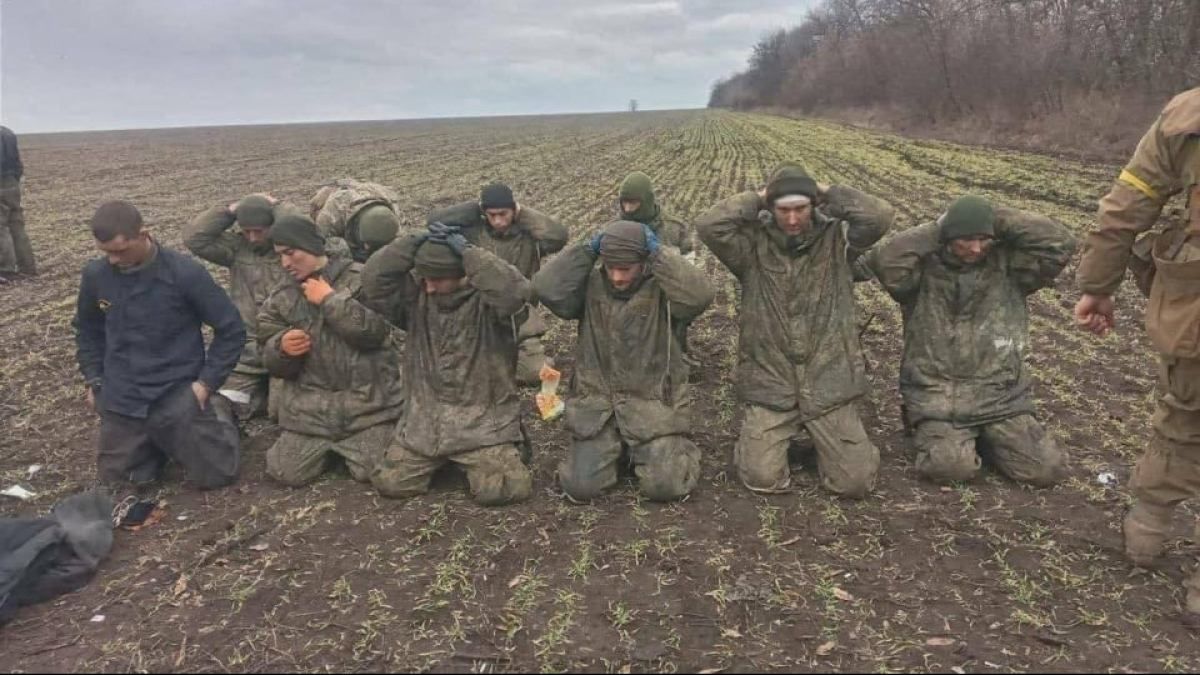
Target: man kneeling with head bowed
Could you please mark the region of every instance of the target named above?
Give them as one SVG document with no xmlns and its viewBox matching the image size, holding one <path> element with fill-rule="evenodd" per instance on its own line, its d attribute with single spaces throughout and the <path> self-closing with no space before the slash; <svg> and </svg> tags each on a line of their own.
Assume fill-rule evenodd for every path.
<svg viewBox="0 0 1200 675">
<path fill-rule="evenodd" d="M 286 485 L 301 486 L 319 478 L 334 455 L 343 459 L 355 481 L 367 482 L 401 412 L 403 397 L 397 348 L 386 320 L 362 304 L 362 265 L 342 256 L 326 255 L 326 242 L 313 222 L 304 215 L 287 214 L 274 222 L 270 238 L 289 279 L 276 288 L 266 300 L 258 316 L 258 337 L 265 365 L 272 376 L 281 379 L 278 414 L 283 433 L 267 454 L 268 475 Z"/>
<path fill-rule="evenodd" d="M 407 497 L 427 493 L 435 470 L 449 462 L 464 466 L 473 498 L 481 505 L 502 505 L 526 500 L 532 492 L 532 477 L 517 446 L 526 443 L 520 423 L 520 403 L 515 375 L 519 328 L 524 319 L 531 286 L 518 269 L 464 238 L 457 226 L 433 222 L 427 232 L 402 236 L 373 255 L 366 264 L 363 283 L 367 304 L 408 334 L 404 368 L 409 391 L 403 419 L 371 480 L 385 497 Z"/>
<path fill-rule="evenodd" d="M 577 244 L 555 258 L 534 277 L 534 289 L 544 305 L 558 317 L 579 322 L 576 364 L 566 418 L 575 440 L 558 473 L 566 495 L 575 500 L 591 499 L 618 482 L 618 461 L 627 456 L 646 498 L 663 501 L 681 498 L 692 492 L 698 477 L 700 450 L 690 439 L 692 395 L 678 328 L 701 315 L 714 299 L 714 291 L 704 272 L 688 262 L 677 249 L 660 245 L 657 235 L 645 224 L 615 220 L 588 241 Z"/>
</svg>

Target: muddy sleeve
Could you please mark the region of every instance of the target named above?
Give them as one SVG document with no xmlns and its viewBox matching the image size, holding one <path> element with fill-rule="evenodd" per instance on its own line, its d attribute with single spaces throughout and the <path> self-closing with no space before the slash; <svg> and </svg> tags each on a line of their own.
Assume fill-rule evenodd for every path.
<svg viewBox="0 0 1200 675">
<path fill-rule="evenodd" d="M 354 293 L 347 289 L 333 293 L 321 305 L 321 311 L 326 321 L 325 325 L 329 327 L 348 344 L 361 351 L 375 351 L 385 344 L 392 328 L 381 315 L 362 304 L 358 297 L 362 292 Z"/>
<path fill-rule="evenodd" d="M 832 185 L 824 195 L 824 211 L 830 216 L 847 224 L 846 236 L 849 249 L 848 253 L 851 260 L 861 255 L 882 238 L 891 227 L 895 218 L 895 210 L 887 201 L 864 192 L 844 185 Z"/>
<path fill-rule="evenodd" d="M 537 243 L 539 256 L 545 256 L 560 251 L 566 244 L 569 238 L 569 231 L 559 221 L 543 213 L 527 207 L 521 207 L 519 218 L 521 225 L 526 228 L 530 235 Z"/>
<path fill-rule="evenodd" d="M 78 365 L 85 380 L 90 384 L 102 378 L 104 369 L 104 358 L 106 347 L 106 315 L 100 304 L 100 299 L 96 293 L 87 268 L 84 269 L 78 294 L 76 311 L 72 324 L 75 331 Z"/>
<path fill-rule="evenodd" d="M 408 311 L 418 291 L 412 273 L 417 248 L 425 239 L 425 233 L 413 233 L 396 239 L 372 255 L 365 264 L 362 275 L 362 288 L 359 299 L 365 307 L 378 313 L 385 319 L 401 329 L 407 329 Z"/>
<path fill-rule="evenodd" d="M 664 247 L 649 261 L 650 269 L 670 304 L 672 316 L 675 320 L 691 321 L 704 312 L 714 300 L 715 290 L 704 271 L 687 261 L 683 254 Z"/>
<path fill-rule="evenodd" d="M 463 263 L 469 283 L 480 293 L 484 301 L 498 316 L 506 319 L 519 313 L 530 300 L 532 292 L 530 283 L 517 268 L 478 246 L 471 246 L 463 253 Z"/>
<path fill-rule="evenodd" d="M 923 272 L 923 261 L 926 256 L 937 251 L 940 245 L 938 237 L 939 228 L 936 223 L 928 223 L 899 233 L 872 248 L 862 259 L 883 287 L 897 302 L 904 303 L 920 288 Z"/>
<path fill-rule="evenodd" d="M 228 231 L 235 221 L 235 216 L 229 212 L 227 206 L 218 206 L 207 210 L 185 226 L 183 234 L 185 246 L 197 257 L 217 265 L 228 267 L 233 264 L 239 243 L 240 236 Z"/>
<path fill-rule="evenodd" d="M 750 268 L 752 256 L 753 232 L 762 227 L 757 215 L 761 208 L 761 201 L 756 192 L 748 191 L 722 201 L 712 207 L 697 219 L 696 228 L 699 238 L 734 275 L 740 277 Z"/>
<path fill-rule="evenodd" d="M 1002 206 L 996 211 L 995 232 L 998 243 L 1010 249 L 1009 273 L 1024 292 L 1030 293 L 1051 284 L 1066 266 L 1077 247 L 1077 239 L 1065 225 L 1041 215 Z"/>
<path fill-rule="evenodd" d="M 296 379 L 302 372 L 305 356 L 294 357 L 284 354 L 281 348 L 281 340 L 284 333 L 293 328 L 287 320 L 282 310 L 282 304 L 288 301 L 286 296 L 278 291 L 271 294 L 263 304 L 257 316 L 257 333 L 255 337 L 259 344 L 264 366 L 273 377 L 284 379 Z"/>
<path fill-rule="evenodd" d="M 1182 190 L 1180 160 L 1185 144 L 1199 142 L 1186 134 L 1167 136 L 1162 129 L 1163 119 L 1161 115 L 1140 141 L 1131 159 L 1121 172 L 1110 190 L 1099 202 L 1097 226 L 1085 239 L 1080 263 L 1077 272 L 1077 283 L 1084 293 L 1096 295 L 1110 295 L 1116 291 L 1124 277 L 1133 245 L 1137 235 L 1152 228 L 1168 199 Z"/>
<path fill-rule="evenodd" d="M 533 279 L 534 292 L 541 304 L 557 316 L 566 320 L 577 320 L 583 317 L 588 281 L 595 264 L 596 259 L 590 248 L 590 242 L 586 240 L 572 245 L 536 273 Z"/>
</svg>

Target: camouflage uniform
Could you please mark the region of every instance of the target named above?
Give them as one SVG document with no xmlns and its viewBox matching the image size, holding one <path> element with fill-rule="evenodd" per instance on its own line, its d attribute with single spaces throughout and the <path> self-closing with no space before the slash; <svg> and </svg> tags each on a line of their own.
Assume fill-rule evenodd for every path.
<svg viewBox="0 0 1200 675">
<path fill-rule="evenodd" d="M 367 303 L 408 334 L 404 370 L 409 389 L 403 419 L 371 480 L 383 496 L 406 497 L 427 493 L 434 472 L 449 461 L 464 466 L 474 499 L 482 505 L 501 505 L 529 498 L 533 480 L 517 446 L 526 442 L 520 423 L 520 404 L 514 375 L 517 355 L 517 328 L 523 321 L 531 287 L 520 271 L 478 246 L 469 247 L 461 258 L 469 285 L 449 296 L 432 296 L 424 292 L 413 270 L 421 235 L 409 235 L 397 239 L 371 257 L 364 271 L 364 289 Z"/>
<path fill-rule="evenodd" d="M 552 217 L 522 205 L 514 222 L 506 232 L 498 233 L 488 223 L 485 214 L 476 201 L 467 201 L 436 212 L 429 219 L 463 226 L 463 234 L 474 244 L 482 247 L 518 269 L 529 280 L 540 270 L 542 258 L 562 250 L 569 237 L 567 229 Z M 548 330 L 541 313 L 536 306 L 530 306 L 528 318 L 520 327 L 519 336 L 520 340 L 517 373 L 518 383 L 533 384 L 539 381 L 540 370 L 547 361 L 541 338 Z"/>
<path fill-rule="evenodd" d="M 258 338 L 267 370 L 281 381 L 277 394 L 282 435 L 266 454 L 268 475 L 286 485 L 301 486 L 321 476 L 331 455 L 342 456 L 355 480 L 367 482 L 401 414 L 404 397 L 399 367 L 399 354 L 392 338 L 392 329 L 383 318 L 360 302 L 362 266 L 344 258 L 332 258 L 321 273 L 335 291 L 318 306 L 308 302 L 299 284 L 290 278 L 275 289 L 263 305 L 257 320 Z M 281 352 L 281 337 L 290 329 L 302 329 L 311 336 L 312 349 L 298 358 Z"/>
<path fill-rule="evenodd" d="M 355 261 L 365 262 L 370 253 L 359 237 L 356 228 L 355 217 L 365 209 L 376 204 L 387 206 L 393 213 L 398 213 L 398 197 L 392 189 L 376 183 L 347 179 L 341 179 L 330 185 L 322 187 L 310 201 L 310 216 L 317 225 L 321 234 L 327 238 L 337 237 L 345 240 Z"/>
<path fill-rule="evenodd" d="M 574 246 L 550 262 L 534 279 L 535 292 L 550 311 L 563 319 L 580 321 L 575 368 L 565 418 L 575 440 L 559 471 L 560 483 L 568 495 L 577 500 L 591 499 L 618 482 L 617 464 L 626 447 L 643 495 L 652 500 L 674 500 L 690 493 L 698 479 L 700 450 L 687 436 L 693 425 L 691 415 L 692 393 L 675 326 L 696 319 L 713 301 L 714 291 L 704 272 L 687 262 L 676 250 L 665 247 L 647 261 L 648 274 L 634 291 L 615 292 L 587 241 Z"/>
<path fill-rule="evenodd" d="M 1126 550 L 1134 561 L 1143 565 L 1158 554 L 1170 530 L 1172 513 L 1177 503 L 1200 494 L 1200 87 L 1175 96 L 1150 128 L 1108 194 L 1100 201 L 1098 227 L 1086 240 L 1076 278 L 1082 292 L 1098 296 L 1112 296 L 1123 279 L 1137 235 L 1152 229 L 1168 199 L 1182 192 L 1188 196 L 1187 222 L 1172 223 L 1146 243 L 1152 265 L 1147 283 L 1146 329 L 1161 358 L 1157 406 L 1153 419 L 1153 438 L 1134 471 L 1130 485 L 1137 500 L 1125 521 Z M 1187 605 L 1190 612 L 1200 612 L 1200 571 L 1188 581 Z"/>
<path fill-rule="evenodd" d="M 21 184 L 23 169 L 15 134 L 6 127 L 0 126 L 0 277 L 18 272 L 27 275 L 36 275 L 36 266 L 31 243 L 27 234 L 21 201 Z"/>
<path fill-rule="evenodd" d="M 290 279 L 269 241 L 259 246 L 253 245 L 240 234 L 228 231 L 236 222 L 235 216 L 223 205 L 205 211 L 183 228 L 184 245 L 197 257 L 230 270 L 229 293 L 245 325 L 248 337 L 239 362 L 219 393 L 232 402 L 234 410 L 242 420 L 266 412 L 269 392 L 269 376 L 263 364 L 256 338 L 257 317 L 262 304 L 273 289 Z M 297 207 L 281 204 L 274 207 L 277 216 L 289 211 L 298 211 Z"/>
<path fill-rule="evenodd" d="M 975 264 L 964 264 L 949 251 L 937 222 L 928 223 L 894 236 L 864 256 L 869 267 L 903 310 L 905 345 L 900 377 L 907 426 L 912 429 L 918 472 L 937 482 L 966 481 L 976 476 L 981 464 L 977 447 L 1010 479 L 1048 486 L 1060 478 L 1066 457 L 1034 418 L 1030 375 L 1023 362 L 1028 348 L 1029 315 L 1026 296 L 1053 282 L 1075 252 L 1076 240 L 1063 225 L 1038 215 L 1000 206 L 995 215 L 995 243 L 984 259 Z"/>
<path fill-rule="evenodd" d="M 813 211 L 812 228 L 801 244 L 792 243 L 776 224 L 759 219 L 766 205 L 756 192 L 745 192 L 718 203 L 697 220 L 699 237 L 741 282 L 739 360 L 734 377 L 747 410 L 734 456 L 742 482 L 750 489 L 766 492 L 785 490 L 790 484 L 787 447 L 803 427 L 813 436 L 823 485 L 836 494 L 863 498 L 873 487 L 879 460 L 878 450 L 868 438 L 853 403 L 866 392 L 866 380 L 859 339 L 851 267 L 855 259 L 882 236 L 893 222 L 893 210 L 886 202 L 851 188 L 835 185 L 824 195 L 824 204 Z"/>
</svg>

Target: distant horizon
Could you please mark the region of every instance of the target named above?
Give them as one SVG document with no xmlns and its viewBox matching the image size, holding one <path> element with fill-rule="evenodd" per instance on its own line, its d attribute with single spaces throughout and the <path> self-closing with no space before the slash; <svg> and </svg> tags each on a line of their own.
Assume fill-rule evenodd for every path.
<svg viewBox="0 0 1200 675">
<path fill-rule="evenodd" d="M 263 122 L 239 122 L 208 124 L 188 124 L 136 127 L 90 128 L 26 131 L 9 127 L 20 137 L 47 135 L 172 130 L 232 128 L 243 127 L 266 127 L 312 125 L 359 124 L 369 123 L 443 121 L 474 119 L 493 119 L 527 117 L 558 117 L 588 115 L 603 115 L 622 114 L 635 115 L 647 113 L 699 111 L 709 109 L 705 106 L 686 108 L 640 108 L 636 111 L 616 110 L 490 114 L 412 117 L 349 119 L 331 119 Z"/>
</svg>

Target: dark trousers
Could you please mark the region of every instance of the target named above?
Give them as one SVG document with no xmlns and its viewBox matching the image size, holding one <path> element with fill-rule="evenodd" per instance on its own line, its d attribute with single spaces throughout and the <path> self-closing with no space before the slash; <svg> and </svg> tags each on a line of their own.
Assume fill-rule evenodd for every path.
<svg viewBox="0 0 1200 675">
<path fill-rule="evenodd" d="M 202 411 L 189 383 L 171 391 L 150 406 L 149 414 L 144 420 L 110 412 L 102 412 L 98 456 L 98 476 L 104 484 L 134 483 L 139 484 L 157 480 L 168 459 L 176 461 L 184 467 L 188 479 L 202 489 L 223 487 L 234 482 L 238 474 L 240 451 L 238 430 L 231 413 L 218 396 L 212 395 Z"/>
</svg>

